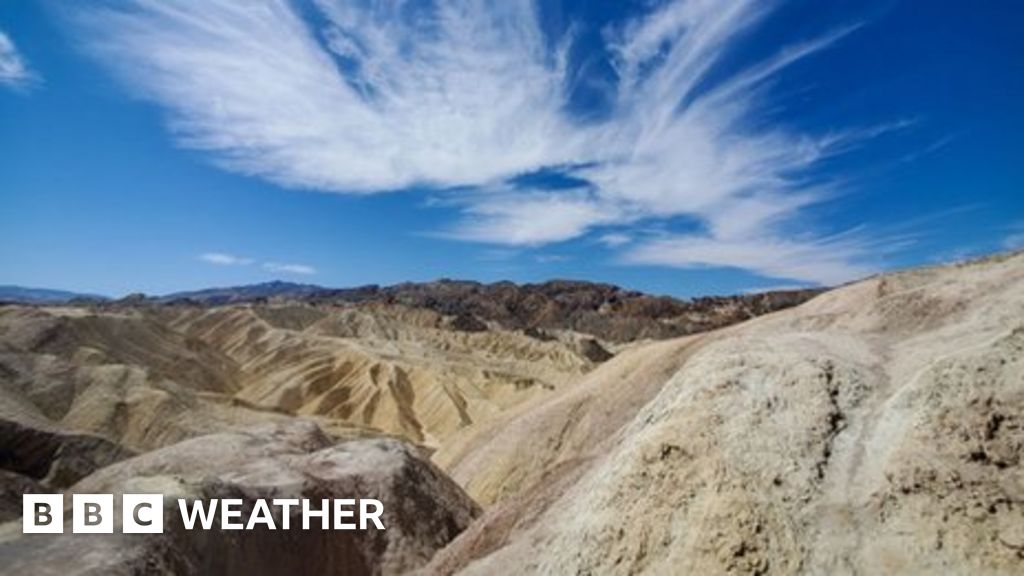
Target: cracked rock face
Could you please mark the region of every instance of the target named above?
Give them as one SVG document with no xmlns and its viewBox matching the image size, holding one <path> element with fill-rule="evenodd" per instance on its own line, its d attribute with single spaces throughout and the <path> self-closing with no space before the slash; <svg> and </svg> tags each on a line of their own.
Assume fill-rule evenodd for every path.
<svg viewBox="0 0 1024 576">
<path fill-rule="evenodd" d="M 559 397 L 478 433 L 455 453 L 439 454 L 471 492 L 494 502 L 483 517 L 433 560 L 426 573 L 757 574 L 1024 573 L 1024 319 L 1024 253 L 963 265 L 911 271 L 867 280 L 823 295 L 802 306 L 709 334 L 622 353 Z M 495 467 L 508 470 L 532 469 L 512 485 L 488 472 Z M 632 390 L 643 400 L 627 402 L 623 390 Z"/>
<path fill-rule="evenodd" d="M 161 493 L 165 495 L 165 533 L 161 535 L 122 535 L 117 521 L 112 535 L 71 534 L 70 513 L 65 511 L 65 535 L 20 535 L 20 521 L 0 526 L 0 556 L 5 574 L 45 575 L 166 573 L 171 574 L 403 574 L 427 562 L 432 555 L 468 525 L 479 510 L 463 491 L 409 446 L 396 440 L 378 439 L 334 443 L 310 422 L 295 421 L 234 432 L 200 437 L 113 464 L 91 474 L 69 489 L 68 493 L 113 493 L 117 502 L 121 493 Z M 272 532 L 262 527 L 251 531 L 183 530 L 176 499 L 240 498 L 245 502 L 242 518 L 248 517 L 256 498 L 374 498 L 384 503 L 383 530 L 330 531 L 293 529 L 301 525 L 300 512 L 294 509 L 291 518 L 292 530 Z M 277 526 L 281 526 L 280 510 L 274 510 Z"/>
</svg>

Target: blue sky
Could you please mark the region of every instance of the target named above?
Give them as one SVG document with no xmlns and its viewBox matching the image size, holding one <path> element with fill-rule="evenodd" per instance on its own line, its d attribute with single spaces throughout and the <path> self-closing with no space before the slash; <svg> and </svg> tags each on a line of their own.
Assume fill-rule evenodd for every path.
<svg viewBox="0 0 1024 576">
<path fill-rule="evenodd" d="M 1017 2 L 688 0 L 619 2 L 255 0 L 251 2 L 44 1 L 0 2 L 0 282 L 104 293 L 153 292 L 281 279 L 335 286 L 451 278 L 527 281 L 574 277 L 681 296 L 844 282 L 879 271 L 1024 246 L 1024 6 Z"/>
</svg>

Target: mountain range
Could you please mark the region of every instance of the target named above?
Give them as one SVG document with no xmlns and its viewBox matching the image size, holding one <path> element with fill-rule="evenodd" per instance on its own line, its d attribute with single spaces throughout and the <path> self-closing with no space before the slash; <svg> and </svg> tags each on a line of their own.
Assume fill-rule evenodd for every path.
<svg viewBox="0 0 1024 576">
<path fill-rule="evenodd" d="M 104 296 L 52 289 L 40 288 L 33 288 L 14 285 L 0 285 L 0 303 L 51 304 L 67 303 L 78 300 L 99 301 L 105 301 L 110 299 Z"/>
<path fill-rule="evenodd" d="M 0 301 L 33 304 L 132 305 L 217 306 L 291 302 L 313 305 L 398 306 L 430 310 L 452 318 L 463 330 L 485 330 L 490 322 L 507 329 L 528 330 L 532 335 L 543 338 L 545 330 L 572 330 L 615 342 L 626 342 L 646 338 L 667 338 L 703 331 L 796 305 L 820 293 L 822 289 L 791 290 L 729 296 L 711 296 L 685 300 L 664 296 L 654 296 L 607 284 L 578 281 L 556 280 L 535 284 L 517 284 L 510 282 L 484 283 L 443 279 L 426 283 L 405 283 L 389 286 L 369 285 L 351 288 L 334 288 L 277 281 L 243 286 L 215 288 L 153 296 L 135 294 L 116 300 L 67 292 L 12 287 L 0 292 Z"/>
</svg>

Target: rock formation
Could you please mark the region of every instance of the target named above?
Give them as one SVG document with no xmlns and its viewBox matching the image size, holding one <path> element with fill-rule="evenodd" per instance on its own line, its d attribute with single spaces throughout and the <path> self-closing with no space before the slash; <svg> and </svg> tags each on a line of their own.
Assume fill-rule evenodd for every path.
<svg viewBox="0 0 1024 576">
<path fill-rule="evenodd" d="M 515 284 L 509 281 L 486 284 L 465 281 L 441 280 L 427 283 L 407 283 L 384 287 L 374 285 L 348 289 L 330 289 L 296 284 L 270 283 L 259 286 L 209 290 L 168 296 L 158 301 L 211 305 L 259 301 L 275 298 L 296 301 L 364 306 L 386 304 L 429 310 L 455 319 L 455 326 L 464 325 L 479 330 L 489 322 L 508 330 L 569 330 L 592 335 L 610 342 L 620 343 L 649 338 L 659 339 L 701 332 L 731 324 L 773 311 L 797 305 L 820 293 L 820 289 L 788 290 L 736 296 L 698 298 L 688 301 L 665 296 L 654 296 L 605 284 L 577 281 L 556 280 L 538 284 Z"/>
<path fill-rule="evenodd" d="M 294 413 L 318 418 L 327 430 L 395 435 L 434 448 L 453 432 L 530 398 L 570 384 L 595 365 L 594 349 L 584 350 L 569 336 L 545 342 L 520 333 L 498 330 L 468 332 L 445 327 L 446 319 L 431 311 L 389 306 L 361 309 L 289 305 L 216 307 L 147 306 L 111 309 L 0 307 L 0 409 L 59 425 L 70 431 L 105 437 L 135 452 L 145 451 L 199 435 L 229 429 L 238 424 L 278 420 Z"/>
<path fill-rule="evenodd" d="M 161 493 L 165 496 L 164 534 L 148 535 L 121 534 L 118 526 L 112 535 L 72 534 L 68 514 L 63 536 L 20 535 L 20 525 L 12 522 L 0 529 L 0 556 L 5 574 L 43 575 L 168 573 L 182 575 L 229 574 L 263 575 L 282 574 L 403 574 L 425 563 L 440 548 L 467 526 L 479 509 L 452 481 L 407 445 L 394 440 L 376 439 L 335 443 L 313 424 L 299 420 L 197 438 L 114 464 L 92 474 L 70 488 L 67 493 L 113 493 L 118 501 L 121 493 Z M 250 510 L 256 498 L 358 498 L 373 498 L 383 503 L 383 530 L 322 531 L 314 522 L 310 530 L 271 531 L 265 527 L 238 531 L 184 529 L 176 500 L 239 498 Z M 299 526 L 298 513 L 293 506 L 291 524 Z M 275 525 L 282 524 L 278 510 Z"/>
<path fill-rule="evenodd" d="M 1024 419 L 1024 253 L 967 264 L 879 276 L 823 295 L 806 304 L 713 333 L 639 348 L 613 359 L 549 400 L 470 431 L 436 457 L 474 497 L 490 505 L 487 513 L 433 560 L 426 573 L 512 574 L 575 573 L 599 574 L 668 573 L 1020 573 L 1024 568 Z"/>
</svg>

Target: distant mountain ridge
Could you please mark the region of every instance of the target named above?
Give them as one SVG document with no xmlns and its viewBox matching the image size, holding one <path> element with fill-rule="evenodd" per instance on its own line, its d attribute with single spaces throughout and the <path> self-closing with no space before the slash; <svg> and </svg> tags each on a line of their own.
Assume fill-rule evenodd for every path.
<svg viewBox="0 0 1024 576">
<path fill-rule="evenodd" d="M 371 285 L 336 289 L 306 284 L 279 282 L 178 293 L 154 299 L 157 303 L 214 306 L 227 304 L 294 301 L 310 304 L 395 305 L 428 310 L 457 318 L 457 324 L 468 330 L 484 329 L 489 321 L 508 329 L 525 330 L 540 338 L 546 337 L 544 330 L 570 330 L 594 335 L 609 341 L 622 342 L 645 338 L 660 339 L 705 331 L 799 304 L 820 293 L 824 289 L 807 289 L 727 296 L 709 296 L 686 300 L 665 296 L 655 296 L 608 284 L 569 280 L 555 280 L 532 284 L 521 284 L 505 281 L 487 284 L 473 281 L 443 279 L 424 283 L 404 283 L 388 286 Z"/>
<path fill-rule="evenodd" d="M 296 298 L 303 298 L 330 291 L 330 289 L 318 285 L 294 283 L 276 280 L 262 283 L 230 287 L 219 287 L 190 291 L 178 292 L 155 298 L 159 302 L 191 301 L 206 305 L 221 305 L 235 303 L 248 302 L 275 297 Z"/>
<path fill-rule="evenodd" d="M 454 318 L 453 326 L 465 331 L 485 330 L 492 323 L 507 329 L 523 330 L 540 339 L 552 337 L 551 330 L 568 330 L 593 335 L 610 342 L 625 342 L 640 339 L 662 339 L 706 331 L 800 304 L 820 293 L 823 289 L 808 289 L 725 296 L 709 296 L 686 300 L 665 296 L 655 296 L 607 284 L 568 280 L 555 280 L 533 284 L 518 284 L 507 281 L 486 284 L 478 282 L 443 279 L 435 282 L 398 284 L 390 286 L 369 285 L 350 288 L 328 288 L 316 285 L 276 281 L 249 285 L 188 291 L 152 297 L 137 293 L 105 304 L 109 306 L 162 305 L 209 307 L 238 304 L 291 303 L 307 305 L 394 306 L 428 310 Z M 44 300 L 10 299 L 19 302 L 45 304 L 72 302 L 77 295 L 53 291 L 51 298 Z"/>
<path fill-rule="evenodd" d="M 799 304 L 822 292 L 821 288 L 729 296 L 711 296 L 685 300 L 664 296 L 655 296 L 607 284 L 567 280 L 556 280 L 535 284 L 517 284 L 510 282 L 483 284 L 476 282 L 442 280 L 428 283 L 406 283 L 383 288 L 372 286 L 333 292 L 320 298 L 353 302 L 377 302 L 429 309 L 448 315 L 494 321 L 505 327 L 533 332 L 554 329 L 565 329 L 594 335 L 609 341 L 623 342 L 646 338 L 659 339 L 705 331 Z"/>
<path fill-rule="evenodd" d="M 65 303 L 77 300 L 109 301 L 105 296 L 61 290 L 27 287 L 12 285 L 0 285 L 0 302 L 30 303 Z"/>
</svg>

